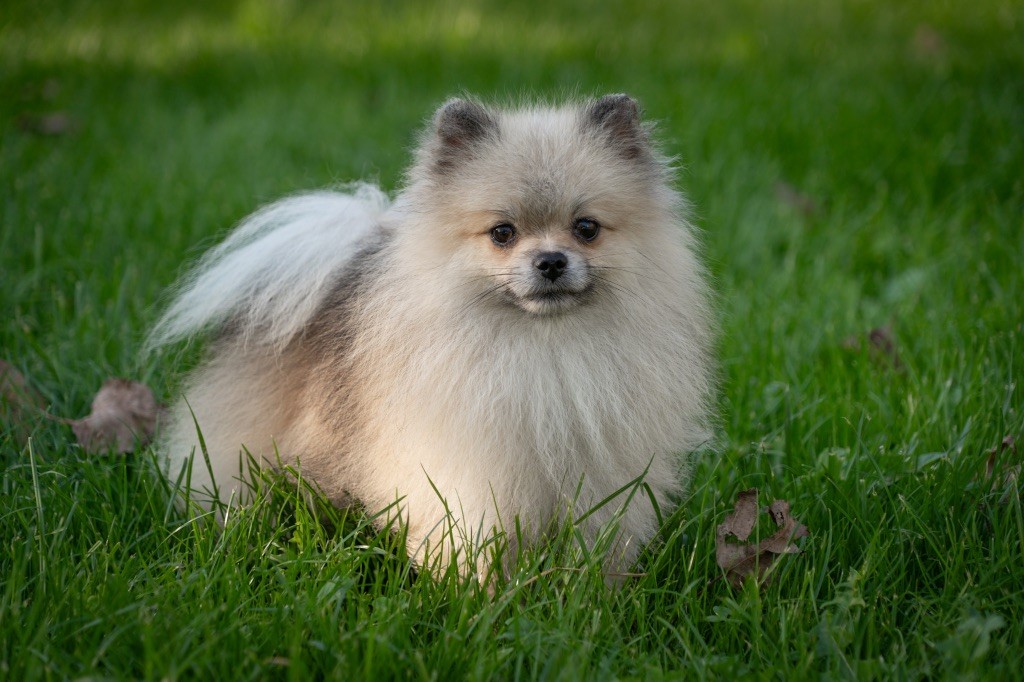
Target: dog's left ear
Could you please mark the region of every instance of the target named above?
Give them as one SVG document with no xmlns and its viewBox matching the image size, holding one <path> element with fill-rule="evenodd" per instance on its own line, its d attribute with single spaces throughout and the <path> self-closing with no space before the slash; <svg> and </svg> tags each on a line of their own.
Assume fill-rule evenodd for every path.
<svg viewBox="0 0 1024 682">
<path fill-rule="evenodd" d="M 497 132 L 497 123 L 493 116 L 481 105 L 472 101 L 461 99 L 451 99 L 439 108 L 434 117 L 433 124 L 436 141 L 435 152 L 437 168 L 441 170 L 448 170 L 454 166 L 463 158 L 472 153 L 472 149 L 481 141 Z"/>
<path fill-rule="evenodd" d="M 585 110 L 584 119 L 587 124 L 604 132 L 610 141 L 617 146 L 626 158 L 637 158 L 644 154 L 648 146 L 647 134 L 641 123 L 641 111 L 637 101 L 625 94 L 608 94 L 590 103 Z"/>
</svg>

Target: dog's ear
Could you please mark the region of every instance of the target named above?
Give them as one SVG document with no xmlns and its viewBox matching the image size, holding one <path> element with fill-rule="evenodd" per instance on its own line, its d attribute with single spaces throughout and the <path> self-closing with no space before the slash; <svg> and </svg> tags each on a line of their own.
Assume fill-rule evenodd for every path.
<svg viewBox="0 0 1024 682">
<path fill-rule="evenodd" d="M 445 170 L 453 166 L 479 142 L 489 136 L 497 133 L 497 123 L 494 117 L 482 106 L 478 103 L 462 99 L 451 99 L 439 108 L 434 117 L 434 129 L 438 144 L 436 163 L 440 169 Z"/>
<path fill-rule="evenodd" d="M 637 101 L 625 94 L 608 94 L 592 102 L 586 107 L 584 118 L 586 125 L 596 128 L 605 134 L 608 140 L 618 147 L 622 154 L 628 158 L 636 158 L 642 156 L 648 148 L 647 133 L 641 123 L 641 111 Z"/>
</svg>

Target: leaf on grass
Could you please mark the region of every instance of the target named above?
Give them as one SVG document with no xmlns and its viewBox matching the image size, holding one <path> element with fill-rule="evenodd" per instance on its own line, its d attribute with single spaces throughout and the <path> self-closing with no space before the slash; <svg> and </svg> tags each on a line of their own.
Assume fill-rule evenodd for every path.
<svg viewBox="0 0 1024 682">
<path fill-rule="evenodd" d="M 893 369 L 900 370 L 903 366 L 892 330 L 888 324 L 884 326 L 875 328 L 869 331 L 865 338 L 859 335 L 852 335 L 844 339 L 841 343 L 842 348 L 852 351 L 863 351 L 865 347 L 873 358 L 886 361 Z"/>
<path fill-rule="evenodd" d="M 17 407 L 29 407 L 40 409 L 44 407 L 42 398 L 28 383 L 23 374 L 8 362 L 0 360 L 0 398 L 5 404 Z"/>
<path fill-rule="evenodd" d="M 785 181 L 780 181 L 775 184 L 775 193 L 778 200 L 782 203 L 794 209 L 805 217 L 811 217 L 815 215 L 820 211 L 817 203 L 813 198 L 799 190 Z"/>
<path fill-rule="evenodd" d="M 132 452 L 137 444 L 147 444 L 155 432 L 158 419 L 164 408 L 157 402 L 151 389 L 144 384 L 124 379 L 114 378 L 106 381 L 93 400 L 90 414 L 85 418 L 71 421 L 71 425 L 78 442 L 87 452 L 96 453 L 111 451 L 118 453 Z"/>
<path fill-rule="evenodd" d="M 12 428 L 19 441 L 25 439 L 31 432 L 30 416 L 34 413 L 43 411 L 45 406 L 42 398 L 39 393 L 29 385 L 23 374 L 10 364 L 0 359 L 0 419 Z"/>
<path fill-rule="evenodd" d="M 911 54 L 919 61 L 923 63 L 942 63 L 948 54 L 948 45 L 941 33 L 931 26 L 922 24 L 916 27 L 909 44 Z"/>
<path fill-rule="evenodd" d="M 999 501 L 1004 504 L 1009 498 L 1010 492 L 1020 478 L 1021 472 L 1021 463 L 1009 464 L 1006 458 L 1015 458 L 1017 451 L 1016 441 L 1012 436 L 1008 435 L 1003 438 L 999 445 L 987 450 L 985 480 L 990 481 L 993 490 L 1005 490 Z"/>
<path fill-rule="evenodd" d="M 766 584 L 769 578 L 768 571 L 778 557 L 784 554 L 795 554 L 801 551 L 792 541 L 809 535 L 807 528 L 791 516 L 789 501 L 776 500 L 765 510 L 779 529 L 769 537 L 759 542 L 746 542 L 755 526 L 760 512 L 757 503 L 758 490 L 753 488 L 740 492 L 737 496 L 733 511 L 716 529 L 716 560 L 720 568 L 724 570 L 728 581 L 735 587 L 740 587 L 746 578 L 753 577 L 761 584 Z M 733 536 L 739 543 L 728 541 L 729 536 Z"/>
<path fill-rule="evenodd" d="M 22 131 L 43 136 L 60 136 L 76 132 L 78 126 L 74 118 L 65 112 L 54 112 L 49 114 L 35 115 L 26 114 L 18 117 L 18 124 Z"/>
<path fill-rule="evenodd" d="M 999 445 L 992 448 L 987 451 L 988 457 L 986 465 L 986 477 L 992 477 L 995 471 L 997 457 L 1005 452 L 1015 455 L 1017 451 L 1015 440 L 1012 436 L 1008 435 L 1002 439 Z"/>
</svg>

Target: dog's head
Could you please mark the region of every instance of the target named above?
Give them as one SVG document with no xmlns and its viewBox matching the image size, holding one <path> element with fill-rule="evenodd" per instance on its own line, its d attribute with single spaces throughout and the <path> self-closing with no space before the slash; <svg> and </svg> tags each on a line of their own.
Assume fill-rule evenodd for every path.
<svg viewBox="0 0 1024 682">
<path fill-rule="evenodd" d="M 667 164 L 653 151 L 636 102 L 626 95 L 610 95 L 579 105 L 561 108 L 529 108 L 505 111 L 489 109 L 476 102 L 455 98 L 439 108 L 425 135 L 410 177 L 411 210 L 424 212 L 431 234 L 420 236 L 428 260 L 435 260 L 474 304 L 512 306 L 535 315 L 557 314 L 601 297 L 635 291 L 656 265 L 650 258 L 678 206 L 678 197 L 668 186 Z"/>
</svg>

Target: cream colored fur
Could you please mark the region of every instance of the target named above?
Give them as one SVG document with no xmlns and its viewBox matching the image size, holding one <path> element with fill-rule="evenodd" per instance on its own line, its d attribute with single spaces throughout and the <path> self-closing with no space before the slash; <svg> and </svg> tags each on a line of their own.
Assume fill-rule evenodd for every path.
<svg viewBox="0 0 1024 682">
<path fill-rule="evenodd" d="M 199 266 L 154 336 L 159 343 L 222 327 L 206 361 L 191 376 L 160 443 L 172 478 L 193 458 L 192 495 L 208 504 L 215 479 L 221 501 L 246 500 L 246 489 L 238 482 L 241 446 L 269 463 L 295 464 L 339 505 L 354 497 L 373 512 L 396 502 L 408 527 L 409 555 L 425 563 L 454 549 L 469 554 L 498 528 L 512 529 L 517 516 L 529 540 L 538 538 L 552 520 L 581 513 L 641 475 L 664 511 L 680 496 L 687 476 L 686 455 L 707 440 L 713 381 L 708 295 L 703 268 L 695 256 L 692 230 L 666 164 L 650 146 L 632 101 L 621 97 L 562 107 L 496 111 L 460 101 L 443 106 L 428 129 L 404 189 L 389 208 L 371 188 L 354 195 L 322 193 L 291 211 L 287 202 L 257 214 Z M 629 563 L 658 530 L 648 495 L 623 495 L 586 519 L 589 539 L 617 512 L 621 513 L 614 565 Z M 566 255 L 565 295 L 555 303 L 535 303 L 529 292 L 544 285 L 531 264 L 538 252 L 555 250 Z M 601 223 L 600 236 L 589 244 L 574 236 L 572 225 L 582 215 Z M 490 228 L 505 222 L 516 225 L 515 244 L 501 248 L 492 241 Z M 207 444 L 212 472 L 202 463 L 193 414 Z M 446 524 L 454 524 L 455 548 L 443 542 Z"/>
</svg>

